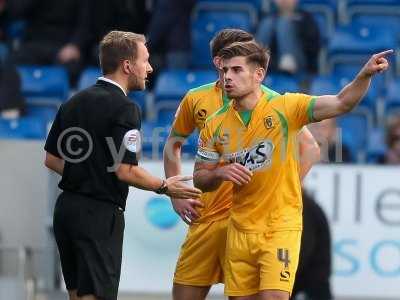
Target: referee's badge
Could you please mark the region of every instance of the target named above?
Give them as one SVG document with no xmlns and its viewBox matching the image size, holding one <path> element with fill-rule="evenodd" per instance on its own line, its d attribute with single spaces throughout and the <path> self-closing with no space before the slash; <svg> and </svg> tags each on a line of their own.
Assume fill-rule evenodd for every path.
<svg viewBox="0 0 400 300">
<path fill-rule="evenodd" d="M 273 117 L 272 116 L 268 116 L 264 118 L 264 124 L 267 129 L 270 129 L 274 127 Z"/>
<path fill-rule="evenodd" d="M 140 131 L 136 129 L 135 129 L 128 131 L 125 135 L 123 141 L 125 148 L 129 151 L 135 153 L 140 152 L 141 148 L 141 138 Z"/>
</svg>

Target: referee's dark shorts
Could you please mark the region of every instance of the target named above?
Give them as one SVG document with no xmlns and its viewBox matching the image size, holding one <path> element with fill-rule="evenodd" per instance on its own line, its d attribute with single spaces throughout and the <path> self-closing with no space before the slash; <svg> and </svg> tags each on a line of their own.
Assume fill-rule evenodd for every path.
<svg viewBox="0 0 400 300">
<path fill-rule="evenodd" d="M 60 256 L 64 279 L 68 290 L 78 290 L 78 296 L 93 294 L 101 299 L 110 300 L 116 300 L 118 291 L 121 266 L 124 225 L 124 211 L 116 205 L 109 202 L 100 201 L 69 192 L 64 192 L 58 197 L 54 212 L 54 232 Z"/>
</svg>

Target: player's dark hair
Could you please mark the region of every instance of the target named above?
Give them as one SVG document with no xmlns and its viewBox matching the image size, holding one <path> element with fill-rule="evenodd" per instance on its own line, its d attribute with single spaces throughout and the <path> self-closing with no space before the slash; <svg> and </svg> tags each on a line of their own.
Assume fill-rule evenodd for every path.
<svg viewBox="0 0 400 300">
<path fill-rule="evenodd" d="M 212 57 L 213 58 L 217 56 L 219 51 L 223 49 L 225 47 L 235 42 L 246 42 L 254 40 L 254 36 L 251 34 L 243 30 L 239 29 L 234 29 L 230 28 L 228 29 L 224 29 L 218 32 L 213 38 L 210 42 L 210 49 Z"/>
<path fill-rule="evenodd" d="M 267 70 L 269 59 L 270 57 L 269 50 L 263 47 L 255 41 L 248 42 L 236 42 L 229 45 L 224 48 L 218 52 L 218 56 L 219 56 L 223 59 L 230 59 L 234 57 L 241 56 L 246 57 L 246 61 L 251 64 L 253 64 L 263 68 Z"/>
</svg>

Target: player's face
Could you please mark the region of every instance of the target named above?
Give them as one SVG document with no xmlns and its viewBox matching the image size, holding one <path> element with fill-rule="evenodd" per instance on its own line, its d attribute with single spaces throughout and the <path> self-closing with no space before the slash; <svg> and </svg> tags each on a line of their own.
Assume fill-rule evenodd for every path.
<svg viewBox="0 0 400 300">
<path fill-rule="evenodd" d="M 238 99 L 242 98 L 251 93 L 258 88 L 262 80 L 260 73 L 254 65 L 247 63 L 246 58 L 242 56 L 238 56 L 230 59 L 226 59 L 222 60 L 222 67 L 224 74 L 224 89 L 228 97 L 234 99 Z"/>
<path fill-rule="evenodd" d="M 133 63 L 130 74 L 128 78 L 128 90 L 144 90 L 146 86 L 146 82 L 148 74 L 150 74 L 153 70 L 149 62 L 149 54 L 147 48 L 144 43 L 140 42 L 139 41 L 138 46 L 137 60 Z"/>
</svg>

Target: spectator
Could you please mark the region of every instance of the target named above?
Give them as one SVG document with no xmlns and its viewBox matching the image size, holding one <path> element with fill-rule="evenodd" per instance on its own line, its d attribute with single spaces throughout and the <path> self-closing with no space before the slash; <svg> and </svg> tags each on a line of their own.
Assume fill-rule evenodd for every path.
<svg viewBox="0 0 400 300">
<path fill-rule="evenodd" d="M 41 65 L 58 64 L 63 65 L 68 70 L 72 85 L 76 82 L 82 67 L 83 59 L 90 37 L 90 0 L 13 0 L 7 3 L 10 17 L 21 19 L 25 19 L 27 23 L 25 37 L 19 50 L 13 54 L 13 59 L 16 64 L 37 64 Z"/>
<path fill-rule="evenodd" d="M 150 22 L 147 35 L 149 43 L 150 53 L 158 55 L 165 53 L 166 66 L 169 68 L 186 68 L 189 66 L 190 58 L 190 41 L 191 37 L 190 32 L 190 21 L 191 13 L 196 2 L 195 0 L 158 0 L 156 3 L 155 9 Z"/>
<path fill-rule="evenodd" d="M 336 123 L 336 119 L 328 119 L 309 125 L 310 129 L 312 133 L 319 145 L 321 150 L 321 162 L 341 163 L 340 162 L 348 163 L 352 162 L 351 153 L 347 145 L 343 144 L 341 140 L 338 139 L 338 129 Z"/>
<path fill-rule="evenodd" d="M 332 300 L 332 295 L 330 285 L 330 277 L 332 272 L 331 251 L 331 236 L 328 222 L 324 212 L 312 197 L 303 189 L 303 229 L 299 262 L 292 297 L 291 299 L 295 299 L 300 293 L 305 294 L 307 300 Z"/>
<path fill-rule="evenodd" d="M 386 141 L 388 148 L 386 154 L 385 152 L 384 163 L 387 164 L 400 164 L 400 115 L 396 115 L 392 118 L 391 118 L 388 124 L 387 132 Z"/>
<path fill-rule="evenodd" d="M 261 21 L 256 34 L 256 39 L 264 45 L 269 47 L 271 51 L 271 56 L 270 67 L 272 71 L 286 72 L 291 74 L 316 73 L 318 70 L 318 56 L 320 49 L 320 33 L 317 25 L 311 14 L 302 10 L 297 5 L 299 0 L 274 0 L 276 7 L 276 11 L 272 14 L 264 17 Z"/>
</svg>

